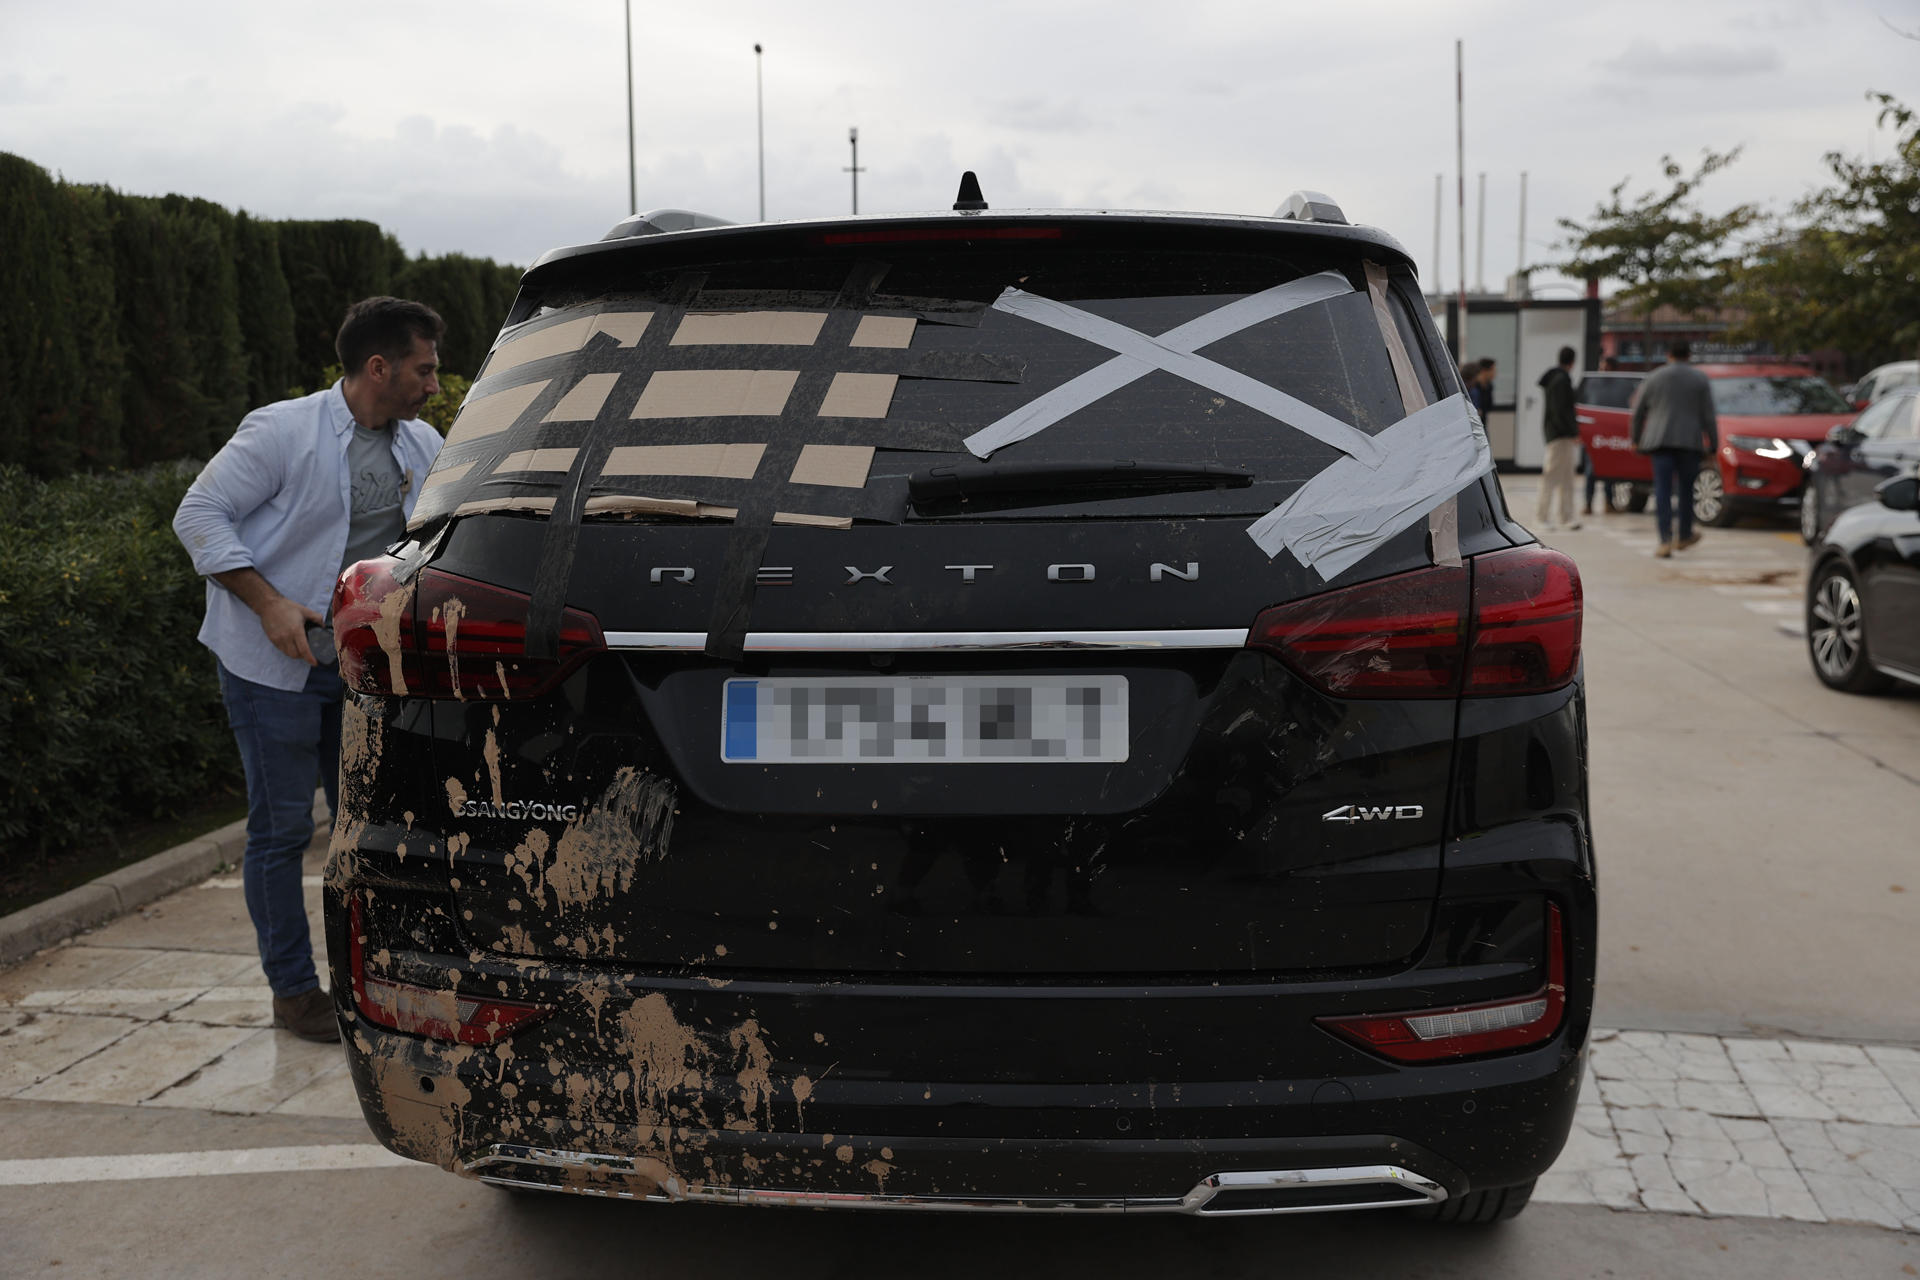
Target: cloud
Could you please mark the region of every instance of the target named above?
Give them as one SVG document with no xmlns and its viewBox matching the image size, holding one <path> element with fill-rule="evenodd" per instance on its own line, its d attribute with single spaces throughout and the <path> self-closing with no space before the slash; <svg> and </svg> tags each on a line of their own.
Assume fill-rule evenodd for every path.
<svg viewBox="0 0 1920 1280">
<path fill-rule="evenodd" d="M 1076 103 L 1029 95 L 989 105 L 988 122 L 997 127 L 1012 130 L 1040 132 L 1078 132 L 1091 128 L 1094 122 Z"/>
<path fill-rule="evenodd" d="M 1778 51 L 1769 46 L 1759 45 L 1736 46 L 1706 43 L 1694 43 L 1663 48 L 1649 41 L 1637 39 L 1622 53 L 1602 64 L 1602 69 L 1619 76 L 1635 79 L 1683 79 L 1743 77 L 1781 70 L 1782 64 Z"/>
</svg>

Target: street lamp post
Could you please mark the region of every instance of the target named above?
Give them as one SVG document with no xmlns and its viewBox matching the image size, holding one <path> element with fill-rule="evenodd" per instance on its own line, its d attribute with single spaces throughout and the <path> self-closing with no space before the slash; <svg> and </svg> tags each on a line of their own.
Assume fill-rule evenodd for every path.
<svg viewBox="0 0 1920 1280">
<path fill-rule="evenodd" d="M 756 110 L 759 188 L 759 220 L 763 223 L 766 219 L 764 153 L 764 110 L 762 68 L 762 45 L 756 41 L 753 47 L 756 58 Z"/>
<path fill-rule="evenodd" d="M 637 190 L 635 134 L 631 28 L 631 0 L 625 0 L 626 35 L 627 107 L 629 142 L 629 177 L 630 215 L 637 215 Z"/>
<path fill-rule="evenodd" d="M 858 163 L 858 134 L 857 127 L 849 127 L 849 140 L 851 151 L 851 165 L 845 170 L 852 175 L 852 214 L 858 215 L 858 174 L 864 171 Z"/>
</svg>

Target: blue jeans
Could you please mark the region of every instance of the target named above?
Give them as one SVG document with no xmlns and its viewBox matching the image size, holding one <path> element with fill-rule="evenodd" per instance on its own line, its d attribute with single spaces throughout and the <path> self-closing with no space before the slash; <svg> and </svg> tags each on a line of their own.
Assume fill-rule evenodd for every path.
<svg viewBox="0 0 1920 1280">
<path fill-rule="evenodd" d="M 1695 451 L 1678 449 L 1659 449 L 1650 454 L 1654 476 L 1657 530 L 1660 543 L 1672 542 L 1674 507 L 1677 500 L 1678 510 L 1678 535 L 1680 539 L 1690 538 L 1693 531 L 1692 493 L 1703 455 Z"/>
<path fill-rule="evenodd" d="M 221 666 L 219 674 L 223 697 L 243 762 L 248 796 L 247 838 L 243 866 L 244 897 L 255 929 L 263 969 L 275 997 L 291 997 L 318 987 L 302 885 L 302 858 L 314 832 L 312 808 L 316 780 L 324 787 L 330 811 L 336 812 L 343 683 L 331 667 L 314 667 L 302 691 L 283 691 L 240 678 Z"/>
</svg>

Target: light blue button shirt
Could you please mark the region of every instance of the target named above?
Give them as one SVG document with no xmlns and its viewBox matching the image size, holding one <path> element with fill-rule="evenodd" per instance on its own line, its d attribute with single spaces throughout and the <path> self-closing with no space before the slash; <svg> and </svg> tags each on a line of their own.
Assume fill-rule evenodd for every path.
<svg viewBox="0 0 1920 1280">
<path fill-rule="evenodd" d="M 302 660 L 285 656 L 268 640 L 257 615 L 236 595 L 211 580 L 211 574 L 252 566 L 285 597 L 325 614 L 349 535 L 350 477 L 346 456 L 354 422 L 339 382 L 330 389 L 257 409 L 208 463 L 181 501 L 172 525 L 199 574 L 208 577 L 206 617 L 198 637 L 232 674 L 274 688 L 296 692 L 304 687 L 310 667 Z M 394 423 L 392 453 L 402 472 L 404 510 L 410 517 L 421 485 L 443 441 L 425 421 L 406 420 Z"/>
</svg>

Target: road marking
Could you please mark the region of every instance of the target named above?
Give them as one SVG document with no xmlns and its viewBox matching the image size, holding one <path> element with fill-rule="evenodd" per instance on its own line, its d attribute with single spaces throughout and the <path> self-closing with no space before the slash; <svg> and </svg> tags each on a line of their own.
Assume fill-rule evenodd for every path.
<svg viewBox="0 0 1920 1280">
<path fill-rule="evenodd" d="M 418 1162 L 400 1157 L 375 1144 L 330 1144 L 186 1152 L 0 1160 L 0 1186 L 30 1186 L 68 1183 L 284 1172 L 307 1172 L 409 1166 L 420 1167 Z"/>
<path fill-rule="evenodd" d="M 199 887 L 203 889 L 244 889 L 244 880 L 239 877 L 215 877 L 202 882 Z M 321 887 L 324 883 L 324 876 L 319 874 L 302 875 L 301 882 L 303 887 Z"/>
</svg>

